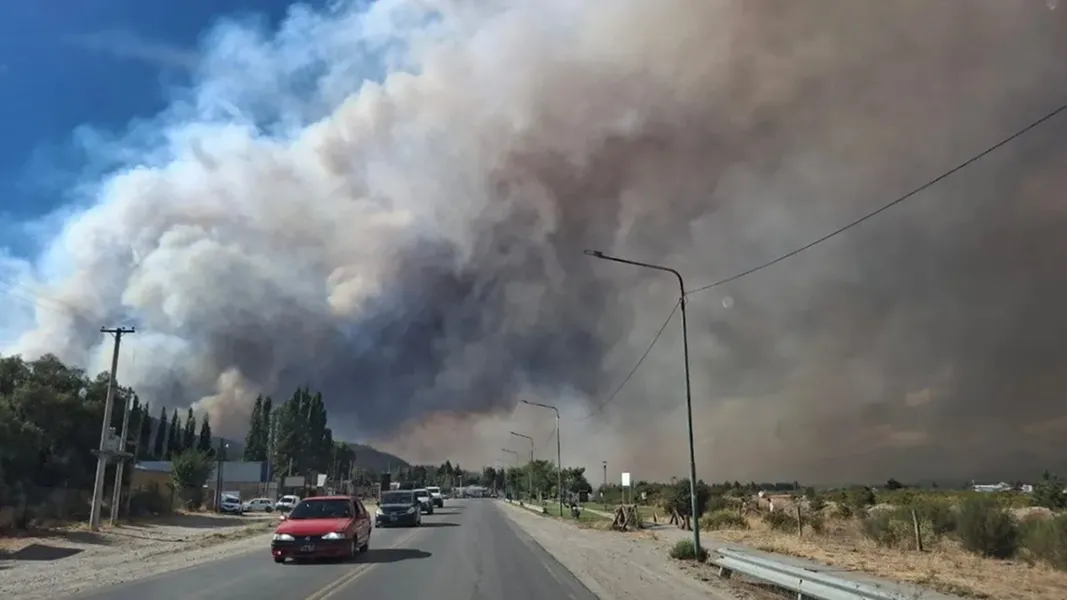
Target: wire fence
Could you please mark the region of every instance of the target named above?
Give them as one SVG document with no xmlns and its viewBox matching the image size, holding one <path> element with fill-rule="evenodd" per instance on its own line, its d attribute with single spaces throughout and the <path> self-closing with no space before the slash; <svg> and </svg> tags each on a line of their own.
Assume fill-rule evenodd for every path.
<svg viewBox="0 0 1067 600">
<path fill-rule="evenodd" d="M 87 522 L 90 517 L 93 493 L 92 489 L 57 487 L 21 486 L 0 496 L 0 534 L 21 530 L 47 528 L 80 521 Z M 121 519 L 172 515 L 177 511 L 211 511 L 216 509 L 217 492 L 214 487 L 190 488 L 176 488 L 171 482 L 146 482 L 131 488 L 123 488 L 120 494 L 117 515 Z M 222 494 L 234 493 L 243 501 L 258 497 L 274 498 L 276 486 L 272 483 L 222 483 Z M 112 514 L 113 488 L 108 481 L 101 500 L 101 520 L 106 523 Z"/>
</svg>

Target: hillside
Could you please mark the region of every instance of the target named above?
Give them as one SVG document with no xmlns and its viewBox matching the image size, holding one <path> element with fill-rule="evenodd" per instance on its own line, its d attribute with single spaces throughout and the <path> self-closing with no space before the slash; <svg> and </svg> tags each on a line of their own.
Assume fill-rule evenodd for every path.
<svg viewBox="0 0 1067 600">
<path fill-rule="evenodd" d="M 355 451 L 356 456 L 355 465 L 357 468 L 368 469 L 380 472 L 401 467 L 411 467 L 409 463 L 398 457 L 389 453 L 378 450 L 370 446 L 356 443 L 349 443 L 349 447 Z"/>
</svg>

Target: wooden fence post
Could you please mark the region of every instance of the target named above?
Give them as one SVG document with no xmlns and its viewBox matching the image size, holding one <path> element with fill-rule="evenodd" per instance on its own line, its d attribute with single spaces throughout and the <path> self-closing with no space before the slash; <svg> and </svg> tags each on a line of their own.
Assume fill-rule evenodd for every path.
<svg viewBox="0 0 1067 600">
<path fill-rule="evenodd" d="M 914 534 L 917 551 L 922 552 L 923 550 L 923 546 L 921 534 L 919 520 L 916 511 L 912 508 L 911 514 L 913 525 Z"/>
</svg>

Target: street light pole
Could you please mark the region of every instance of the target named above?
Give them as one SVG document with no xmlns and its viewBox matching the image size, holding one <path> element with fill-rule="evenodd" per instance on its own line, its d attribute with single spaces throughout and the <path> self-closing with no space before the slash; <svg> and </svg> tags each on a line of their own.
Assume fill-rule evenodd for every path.
<svg viewBox="0 0 1067 600">
<path fill-rule="evenodd" d="M 514 436 L 520 437 L 526 439 L 530 442 L 530 455 L 528 479 L 528 486 L 530 497 L 532 503 L 533 497 L 533 475 L 534 445 L 534 440 L 532 437 L 512 431 L 509 433 Z"/>
<path fill-rule="evenodd" d="M 560 412 L 555 406 L 525 400 L 521 400 L 522 403 L 529 405 L 553 410 L 555 414 L 557 449 L 557 486 L 559 507 L 560 517 L 564 516 L 563 503 L 562 472 L 561 451 Z"/>
<path fill-rule="evenodd" d="M 506 448 L 502 448 L 502 451 L 510 454 L 514 456 L 516 461 L 518 461 L 519 460 L 519 456 L 517 452 Z M 507 475 L 505 471 L 505 479 L 507 483 Z M 518 495 L 516 492 L 516 496 Z"/>
<path fill-rule="evenodd" d="M 586 255 L 600 259 L 666 272 L 675 276 L 679 285 L 679 298 L 682 326 L 686 392 L 686 402 L 689 450 L 690 492 L 694 544 L 697 556 L 701 554 L 698 507 L 692 408 L 691 382 L 689 360 L 686 303 L 686 292 L 683 278 L 679 271 L 668 267 L 625 259 L 605 254 L 596 250 L 584 250 Z"/>
</svg>

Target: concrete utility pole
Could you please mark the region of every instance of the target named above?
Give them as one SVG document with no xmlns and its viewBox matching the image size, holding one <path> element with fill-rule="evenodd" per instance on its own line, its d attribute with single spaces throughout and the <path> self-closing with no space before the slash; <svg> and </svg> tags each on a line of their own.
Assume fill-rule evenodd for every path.
<svg viewBox="0 0 1067 600">
<path fill-rule="evenodd" d="M 601 500 L 603 497 L 606 493 L 607 489 L 607 461 L 603 461 L 603 486 L 601 494 Z"/>
<path fill-rule="evenodd" d="M 113 334 L 115 338 L 112 362 L 101 431 L 100 446 L 97 452 L 98 460 L 94 483 L 94 489 L 90 517 L 90 528 L 98 531 L 100 523 L 100 513 L 104 488 L 104 483 L 108 459 L 114 452 L 110 447 L 110 426 L 120 347 L 122 335 L 127 333 L 131 334 L 135 332 L 134 328 L 121 327 L 117 328 L 111 328 L 101 327 L 100 332 Z"/>
<path fill-rule="evenodd" d="M 223 478 L 223 469 L 225 457 L 225 451 L 228 447 L 224 440 L 220 437 L 218 450 L 216 474 L 216 513 L 222 513 L 222 487 L 224 483 Z"/>
<path fill-rule="evenodd" d="M 137 437 L 135 441 L 132 460 L 135 467 L 139 455 L 140 447 L 140 442 L 143 434 L 145 422 L 147 415 L 147 407 L 142 404 L 139 416 Z M 132 495 L 132 477 L 133 473 L 131 471 L 131 484 L 128 488 L 125 503 L 125 514 L 130 515 Z"/>
<path fill-rule="evenodd" d="M 121 500 L 122 483 L 124 472 L 125 461 L 124 457 L 120 457 L 116 464 L 116 470 L 113 487 L 113 492 L 110 515 L 110 524 L 114 525 L 118 519 Z M 128 444 L 129 426 L 129 422 L 134 396 L 131 389 L 129 396 L 124 404 L 123 420 L 121 428 L 119 452 L 125 453 Z M 134 361 L 136 357 L 136 348 L 134 354 Z M 137 456 L 134 456 L 134 462 Z"/>
</svg>

